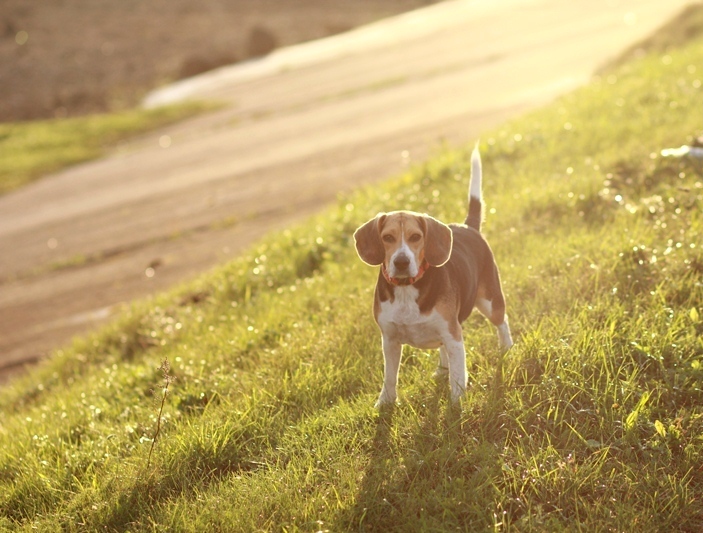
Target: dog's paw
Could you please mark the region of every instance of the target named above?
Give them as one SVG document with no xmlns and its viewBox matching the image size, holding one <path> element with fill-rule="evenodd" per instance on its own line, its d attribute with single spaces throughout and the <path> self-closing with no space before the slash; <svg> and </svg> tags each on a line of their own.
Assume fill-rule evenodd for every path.
<svg viewBox="0 0 703 533">
<path fill-rule="evenodd" d="M 513 341 L 509 327 L 506 322 L 498 327 L 498 336 L 500 349 L 502 354 L 507 353 L 513 345 Z"/>
<path fill-rule="evenodd" d="M 462 399 L 465 393 L 466 389 L 466 384 L 462 384 L 457 382 L 451 384 L 451 392 L 450 397 L 452 405 L 460 405 Z"/>
<path fill-rule="evenodd" d="M 442 380 L 447 378 L 449 374 L 449 370 L 447 367 L 439 366 L 438 366 L 434 372 L 432 377 L 436 380 Z"/>
<path fill-rule="evenodd" d="M 382 391 L 375 405 L 375 409 L 382 409 L 389 406 L 394 406 L 396 402 L 396 395 L 392 395 Z"/>
</svg>

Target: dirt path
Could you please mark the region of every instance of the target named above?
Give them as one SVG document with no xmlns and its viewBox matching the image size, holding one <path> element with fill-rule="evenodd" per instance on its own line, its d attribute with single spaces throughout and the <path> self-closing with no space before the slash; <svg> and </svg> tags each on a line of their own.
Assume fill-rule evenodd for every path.
<svg viewBox="0 0 703 533">
<path fill-rule="evenodd" d="M 231 106 L 134 141 L 106 159 L 75 167 L 0 198 L 0 366 L 6 372 L 43 357 L 50 350 L 109 318 L 117 304 L 161 290 L 232 257 L 266 232 L 284 227 L 322 207 L 340 192 L 396 174 L 410 163 L 423 160 L 443 139 L 455 145 L 473 140 L 484 130 L 584 83 L 598 66 L 655 29 L 687 3 L 679 0 L 501 0 L 497 1 L 458 0 L 441 3 L 346 34 L 279 52 L 260 62 L 222 70 L 152 96 L 152 100 L 193 96 L 217 99 Z"/>
<path fill-rule="evenodd" d="M 1 0 L 0 5 L 0 121 L 27 120 L 107 111 L 137 105 L 145 90 L 222 66 L 266 54 L 274 49 L 333 35 L 367 23 L 422 7 L 438 0 L 355 0 L 347 2 L 332 2 L 326 0 L 110 0 Z"/>
</svg>

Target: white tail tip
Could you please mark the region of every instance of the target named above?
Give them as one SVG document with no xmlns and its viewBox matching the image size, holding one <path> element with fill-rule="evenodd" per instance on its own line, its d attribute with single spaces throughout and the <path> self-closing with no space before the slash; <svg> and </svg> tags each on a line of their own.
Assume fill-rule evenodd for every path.
<svg viewBox="0 0 703 533">
<path fill-rule="evenodd" d="M 481 190 L 482 190 L 481 180 L 482 176 L 482 168 L 478 141 L 473 150 L 471 158 L 471 176 L 470 189 L 469 193 L 471 197 L 481 200 L 482 196 Z"/>
</svg>

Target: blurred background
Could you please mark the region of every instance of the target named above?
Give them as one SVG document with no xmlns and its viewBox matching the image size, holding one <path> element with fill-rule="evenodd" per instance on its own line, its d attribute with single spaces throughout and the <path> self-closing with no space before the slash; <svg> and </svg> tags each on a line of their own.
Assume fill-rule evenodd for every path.
<svg viewBox="0 0 703 533">
<path fill-rule="evenodd" d="M 67 116 L 125 108 L 136 104 L 147 91 L 157 86 L 225 65 L 264 55 L 276 48 L 332 35 L 375 20 L 433 3 L 433 0 L 351 0 L 336 2 L 325 0 L 145 0 L 3 0 L 0 10 L 0 121 L 23 120 Z"/>
</svg>

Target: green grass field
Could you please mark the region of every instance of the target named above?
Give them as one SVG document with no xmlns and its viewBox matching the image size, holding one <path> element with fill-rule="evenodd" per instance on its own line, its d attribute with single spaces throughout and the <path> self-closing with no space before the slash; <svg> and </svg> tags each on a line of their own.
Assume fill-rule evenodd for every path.
<svg viewBox="0 0 703 533">
<path fill-rule="evenodd" d="M 464 220 L 470 149 L 443 152 L 390 183 L 350 195 L 315 219 L 266 239 L 244 256 L 153 300 L 135 303 L 111 326 L 60 351 L 30 375 L 0 392 L 0 529 L 23 531 L 585 531 L 703 531 L 703 162 L 660 157 L 660 149 L 684 144 L 703 130 L 703 40 L 697 38 L 678 48 L 625 63 L 565 98 L 483 136 L 484 191 L 488 209 L 484 232 L 493 246 L 502 275 L 516 346 L 501 358 L 492 326 L 475 315 L 464 326 L 471 382 L 460 413 L 449 407 L 448 385 L 431 380 L 438 354 L 405 347 L 396 409 L 378 414 L 373 408 L 383 378 L 380 337 L 370 313 L 376 271 L 357 260 L 351 237 L 354 229 L 378 211 L 405 208 L 427 212 L 447 222 Z"/>
<path fill-rule="evenodd" d="M 214 108 L 214 106 L 195 103 L 188 103 L 149 110 L 138 109 L 65 119 L 57 119 L 10 123 L 0 123 L 0 194 L 14 190 L 51 172 L 102 156 L 121 141 Z"/>
</svg>

